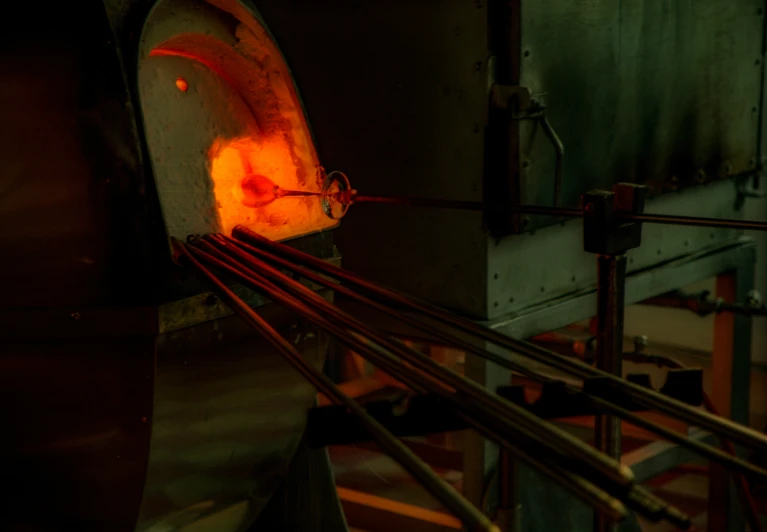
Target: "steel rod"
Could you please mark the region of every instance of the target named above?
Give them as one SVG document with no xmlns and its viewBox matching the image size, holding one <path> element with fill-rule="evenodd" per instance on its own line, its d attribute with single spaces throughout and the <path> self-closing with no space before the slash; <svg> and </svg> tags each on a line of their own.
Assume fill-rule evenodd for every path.
<svg viewBox="0 0 767 532">
<path fill-rule="evenodd" d="M 232 233 L 236 238 L 252 245 L 270 250 L 275 254 L 330 276 L 355 287 L 370 297 L 399 309 L 412 311 L 453 327 L 472 336 L 489 342 L 580 378 L 601 377 L 624 391 L 643 405 L 734 440 L 747 447 L 767 451 L 767 436 L 730 420 L 702 412 L 679 401 L 589 366 L 579 361 L 568 358 L 525 341 L 517 340 L 453 314 L 436 306 L 364 279 L 353 273 L 329 264 L 317 258 L 261 236 L 242 226 L 237 226 Z"/>
<path fill-rule="evenodd" d="M 524 375 L 540 383 L 554 382 L 555 379 L 541 375 L 523 365 L 504 358 L 425 322 L 416 317 L 406 316 L 343 285 L 335 283 L 330 280 L 303 267 L 256 247 L 232 240 L 249 252 L 279 267 L 290 271 L 312 282 L 336 292 L 348 298 L 416 328 L 430 335 L 445 344 L 460 348 L 467 352 L 472 353 L 508 369 Z M 649 421 L 607 401 L 585 393 L 570 385 L 566 385 L 568 390 L 584 398 L 597 408 L 607 413 L 611 413 L 634 425 L 657 434 L 665 439 L 688 449 L 702 456 L 767 483 L 767 471 L 752 464 L 718 449 L 690 439 L 681 434 L 656 423 Z"/>
<path fill-rule="evenodd" d="M 578 497 L 598 509 L 612 520 L 616 520 L 625 516 L 625 508 L 600 488 L 575 474 L 564 471 L 559 472 L 546 464 L 551 461 L 551 456 L 543 461 L 534 458 L 528 449 L 532 448 L 536 454 L 542 454 L 541 443 L 519 434 L 515 439 L 516 445 L 510 443 L 508 439 L 498 433 L 492 426 L 498 421 L 486 411 L 482 410 L 467 413 L 463 411 L 466 405 L 464 397 L 452 402 L 460 417 L 485 437 L 512 451 L 517 456 L 528 462 L 534 467 L 560 484 L 574 492 Z M 634 486 L 630 491 L 620 496 L 632 509 L 653 520 L 666 519 L 680 527 L 684 528 L 689 519 L 679 511 L 653 496 L 645 492 L 642 488 Z M 395 367 L 391 375 L 409 385 L 408 376 Z M 203 243 L 210 247 L 210 251 L 217 253 L 224 259 L 229 258 L 219 250 L 207 243 Z M 327 328 L 344 341 L 342 332 L 334 331 Z M 359 348 L 355 345 L 346 343 L 355 350 Z M 363 344 L 362 355 L 367 347 Z M 252 274 L 259 276 L 254 271 L 248 270 Z M 301 287 L 302 291 L 306 291 L 306 287 Z M 239 267 L 245 266 L 238 262 Z M 375 364 L 377 359 L 372 358 Z M 484 419 L 482 423 L 477 422 Z"/>
<path fill-rule="evenodd" d="M 683 528 L 686 516 L 674 508 L 646 493 L 642 492 L 641 488 L 633 487 L 631 491 L 618 498 L 629 504 L 631 508 L 654 520 L 667 519 Z M 488 422 L 477 424 L 477 419 L 483 419 L 488 413 L 482 410 L 472 412 L 468 414 L 461 412 L 464 401 L 459 401 L 457 405 L 453 403 L 462 418 L 479 431 L 484 436 L 515 452 L 517 456 L 529 462 L 550 477 L 553 472 L 518 446 L 525 437 L 516 436 L 517 447 L 510 446 L 507 439 L 490 428 L 493 423 L 497 423 L 497 418 L 491 418 Z M 585 480 L 580 481 L 571 475 L 558 481 L 562 484 L 570 485 L 574 488 L 580 487 L 576 494 L 593 504 L 603 500 L 605 496 L 597 487 Z M 600 517 L 607 518 L 614 521 L 614 515 L 605 509 L 603 505 L 595 507 L 600 509 Z M 282 279 L 287 279 L 303 292 L 314 294 L 294 281 L 280 274 Z M 215 239 L 222 243 L 227 241 L 218 234 Z M 392 374 L 407 384 L 407 380 L 396 374 Z M 541 453 L 540 440 L 535 452 Z M 526 439 L 528 446 L 536 443 Z M 221 252 L 215 248 L 210 251 Z M 239 261 L 237 265 L 244 266 Z M 567 467 L 573 464 L 563 464 Z"/>
<path fill-rule="evenodd" d="M 177 248 L 188 261 L 215 286 L 216 290 L 229 307 L 270 342 L 275 349 L 306 379 L 317 389 L 335 402 L 344 406 L 352 412 L 381 447 L 465 524 L 469 530 L 496 532 L 501 532 L 488 518 L 441 478 L 406 446 L 389 432 L 357 403 L 339 390 L 328 378 L 306 362 L 299 352 L 213 274 L 191 255 L 183 244 L 177 243 Z"/>
<path fill-rule="evenodd" d="M 594 470 L 619 486 L 627 487 L 631 485 L 633 476 L 630 469 L 596 451 L 585 443 L 566 432 L 552 425 L 546 423 L 527 411 L 489 392 L 485 388 L 441 365 L 419 352 L 380 334 L 348 315 L 293 279 L 273 267 L 254 257 L 221 237 L 211 237 L 211 241 L 230 253 L 235 255 L 238 262 L 276 283 L 319 311 L 326 314 L 346 327 L 356 331 L 404 359 L 410 364 L 459 391 L 467 397 L 493 412 L 500 419 L 506 419 L 540 437 L 546 444 L 555 448 L 567 448 L 572 457 L 580 460 Z"/>
<path fill-rule="evenodd" d="M 394 205 L 441 208 L 476 211 L 484 211 L 495 210 L 509 213 L 572 218 L 583 217 L 580 209 L 551 206 L 523 205 L 511 205 L 500 207 L 491 207 L 481 202 L 400 196 L 384 196 L 358 195 L 353 197 L 352 204 L 361 203 L 372 203 Z M 703 217 L 656 214 L 643 214 L 621 213 L 620 218 L 630 221 L 659 224 L 704 227 L 741 230 L 767 231 L 767 222 Z"/>
<path fill-rule="evenodd" d="M 388 364 L 386 356 L 379 358 L 381 354 L 387 355 L 386 351 L 380 351 L 375 344 L 361 342 L 359 337 L 349 333 L 297 301 L 260 276 L 247 275 L 204 251 L 191 247 L 191 251 L 213 265 L 239 278 L 248 285 L 275 301 L 298 313 L 336 336 L 350 347 L 384 369 L 396 378 L 416 389 L 425 388 L 436 393 L 441 393 L 433 386 L 415 382 L 413 371 L 404 371 L 400 366 Z M 625 507 L 618 501 L 590 482 L 570 472 L 550 466 L 547 459 L 539 460 L 520 447 L 519 438 L 515 438 L 514 443 L 499 435 L 491 428 L 478 421 L 488 414 L 484 411 L 465 413 L 466 399 L 451 397 L 447 397 L 464 420 L 486 437 L 490 438 L 509 449 L 544 474 L 567 489 L 590 505 L 598 508 L 615 519 L 620 519 L 626 516 Z M 536 453 L 541 454 L 541 446 L 536 446 Z"/>
<path fill-rule="evenodd" d="M 625 273 L 626 273 L 626 255 L 598 255 L 597 260 L 598 271 L 597 294 L 597 346 L 595 360 L 598 369 L 622 378 L 622 357 Z M 609 414 L 595 416 L 594 441 L 595 448 L 620 461 L 621 451 L 621 429 L 620 418 Z M 597 512 L 594 517 L 594 532 L 609 532 L 615 530 L 614 524 Z"/>
<path fill-rule="evenodd" d="M 477 211 L 484 211 L 484 205 L 479 202 L 455 200 L 447 200 L 411 197 L 399 196 L 379 196 L 357 195 L 353 197 L 352 204 L 368 203 L 392 205 L 445 208 L 450 209 Z"/>
<path fill-rule="evenodd" d="M 727 229 L 746 230 L 767 231 L 767 222 L 726 219 L 686 216 L 651 214 L 627 214 L 620 217 L 633 221 L 658 224 L 706 227 Z"/>
</svg>

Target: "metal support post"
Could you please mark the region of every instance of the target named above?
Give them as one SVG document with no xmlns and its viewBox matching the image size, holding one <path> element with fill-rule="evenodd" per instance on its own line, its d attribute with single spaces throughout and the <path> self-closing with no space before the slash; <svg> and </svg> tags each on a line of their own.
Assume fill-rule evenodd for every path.
<svg viewBox="0 0 767 532">
<path fill-rule="evenodd" d="M 622 375 L 622 350 L 624 323 L 624 293 L 626 266 L 626 255 L 598 255 L 597 319 L 598 329 L 597 335 L 596 364 L 598 368 L 616 375 Z M 621 428 L 619 419 L 609 415 L 600 415 L 595 418 L 595 447 L 614 457 L 621 457 Z"/>
<path fill-rule="evenodd" d="M 644 187 L 627 184 L 617 184 L 612 192 L 598 191 L 588 193 L 583 196 L 583 210 L 584 250 L 597 254 L 598 275 L 597 296 L 597 335 L 596 364 L 598 368 L 622 377 L 623 328 L 624 320 L 626 261 L 626 252 L 641 245 L 641 223 L 621 221 L 620 214 L 643 212 L 646 191 Z M 617 417 L 606 415 L 595 416 L 594 446 L 599 450 L 614 458 L 621 459 L 621 424 Z M 615 530 L 615 524 L 598 512 L 594 517 L 594 532 L 607 532 Z"/>
<path fill-rule="evenodd" d="M 518 468 L 518 462 L 506 449 L 501 449 L 498 464 L 498 494 L 497 517 L 495 523 L 505 532 L 520 532 L 520 515 L 521 507 L 517 500 Z"/>
</svg>

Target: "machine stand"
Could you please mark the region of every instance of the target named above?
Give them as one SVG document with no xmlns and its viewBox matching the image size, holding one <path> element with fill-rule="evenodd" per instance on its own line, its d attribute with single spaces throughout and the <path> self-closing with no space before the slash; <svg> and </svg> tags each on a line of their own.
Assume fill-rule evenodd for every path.
<svg viewBox="0 0 767 532">
<path fill-rule="evenodd" d="M 626 252 L 641 245 L 641 223 L 622 221 L 620 214 L 626 212 L 643 213 L 646 193 L 645 187 L 629 184 L 616 184 L 611 192 L 601 191 L 590 192 L 582 196 L 584 249 L 588 252 L 597 254 L 597 335 L 596 364 L 598 368 L 622 377 L 622 364 L 625 294 Z M 618 460 L 621 455 L 621 429 L 620 420 L 614 416 L 598 415 L 595 419 L 594 445 L 597 449 Z M 615 530 L 615 524 L 597 512 L 594 519 L 594 532 L 606 532 Z"/>
</svg>

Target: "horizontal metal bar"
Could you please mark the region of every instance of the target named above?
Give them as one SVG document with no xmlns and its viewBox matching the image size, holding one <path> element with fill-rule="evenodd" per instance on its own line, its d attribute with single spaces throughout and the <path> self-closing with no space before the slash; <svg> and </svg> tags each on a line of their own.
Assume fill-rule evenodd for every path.
<svg viewBox="0 0 767 532">
<path fill-rule="evenodd" d="M 650 214 L 619 213 L 621 219 L 628 221 L 659 224 L 717 228 L 743 230 L 767 231 L 767 222 L 703 217 Z M 352 203 L 372 203 L 394 205 L 441 208 L 480 211 L 490 211 L 490 207 L 481 202 L 419 198 L 403 196 L 382 196 L 360 195 L 352 198 Z M 544 216 L 577 218 L 582 216 L 582 210 L 576 209 L 549 206 L 527 205 L 510 205 L 496 208 L 493 210 L 517 214 L 540 215 Z"/>
</svg>

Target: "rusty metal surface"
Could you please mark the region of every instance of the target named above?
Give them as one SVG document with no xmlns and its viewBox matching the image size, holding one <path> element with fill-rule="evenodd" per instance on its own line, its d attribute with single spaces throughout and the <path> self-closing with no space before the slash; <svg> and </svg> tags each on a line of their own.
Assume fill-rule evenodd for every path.
<svg viewBox="0 0 767 532">
<path fill-rule="evenodd" d="M 564 170 L 564 206 L 577 206 L 580 193 L 597 188 L 609 189 L 617 181 L 651 184 L 656 194 L 755 170 L 758 152 L 764 3 L 758 0 L 704 0 L 688 1 L 646 0 L 640 2 L 602 1 L 572 4 L 548 0 L 521 3 L 521 84 L 547 105 L 547 114 L 566 147 Z M 554 158 L 541 127 L 529 121 L 521 122 L 521 157 L 526 163 L 520 185 L 522 203 L 550 204 L 553 190 Z"/>
</svg>

